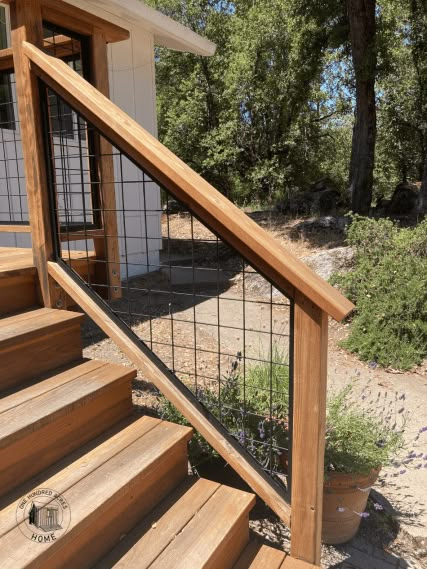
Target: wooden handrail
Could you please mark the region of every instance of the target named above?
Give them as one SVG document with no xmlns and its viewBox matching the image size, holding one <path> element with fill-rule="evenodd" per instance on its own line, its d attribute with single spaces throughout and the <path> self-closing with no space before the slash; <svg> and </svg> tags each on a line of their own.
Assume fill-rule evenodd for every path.
<svg viewBox="0 0 427 569">
<path fill-rule="evenodd" d="M 131 333 L 126 333 L 117 322 L 117 317 L 105 310 L 92 291 L 79 282 L 77 277 L 72 277 L 62 265 L 52 262 L 48 262 L 48 270 L 50 275 L 61 287 L 117 345 L 137 367 L 143 371 L 145 379 L 153 383 L 165 396 L 187 419 L 201 434 L 208 442 L 270 507 L 286 524 L 290 526 L 290 517 L 291 509 L 276 485 L 261 469 L 254 460 L 225 430 L 215 419 L 209 417 L 206 411 L 198 401 L 165 365 L 140 341 Z"/>
<path fill-rule="evenodd" d="M 138 124 L 63 62 L 48 55 L 30 43 L 23 41 L 23 51 L 30 61 L 32 71 L 91 123 L 110 141 L 183 203 L 213 231 L 233 248 L 281 291 L 294 299 L 297 290 L 338 322 L 355 309 L 352 303 L 298 259 L 291 254 L 275 239 L 258 225 Z"/>
</svg>

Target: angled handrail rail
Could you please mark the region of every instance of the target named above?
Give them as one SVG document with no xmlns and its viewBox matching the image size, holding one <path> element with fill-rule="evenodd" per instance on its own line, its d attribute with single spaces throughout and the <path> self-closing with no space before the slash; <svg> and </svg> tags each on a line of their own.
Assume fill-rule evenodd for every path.
<svg viewBox="0 0 427 569">
<path fill-rule="evenodd" d="M 146 170 L 152 178 L 163 186 L 190 209 L 214 232 L 243 256 L 280 291 L 294 299 L 297 290 L 318 307 L 339 322 L 354 310 L 354 305 L 337 290 L 289 252 L 268 233 L 264 230 L 138 124 L 63 62 L 48 55 L 30 43 L 23 41 L 23 53 L 30 59 L 32 71 L 67 102 L 100 130 L 107 139 L 120 148 L 137 164 Z"/>
</svg>

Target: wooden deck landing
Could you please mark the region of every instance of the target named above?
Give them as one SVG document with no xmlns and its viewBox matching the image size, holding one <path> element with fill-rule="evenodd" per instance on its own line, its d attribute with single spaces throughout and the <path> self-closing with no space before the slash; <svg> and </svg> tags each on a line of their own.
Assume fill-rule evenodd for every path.
<svg viewBox="0 0 427 569">
<path fill-rule="evenodd" d="M 35 269 L 33 261 L 33 254 L 31 249 L 24 248 L 0 247 L 0 278 L 3 276 L 9 276 L 11 272 L 31 272 L 35 275 Z M 71 251 L 72 267 L 82 276 L 87 276 L 88 268 L 88 258 L 91 271 L 96 258 L 95 252 L 91 251 Z"/>
</svg>

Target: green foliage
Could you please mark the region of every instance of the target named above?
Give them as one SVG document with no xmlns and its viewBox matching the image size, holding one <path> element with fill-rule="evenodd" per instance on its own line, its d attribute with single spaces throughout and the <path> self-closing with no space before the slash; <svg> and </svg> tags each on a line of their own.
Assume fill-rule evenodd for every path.
<svg viewBox="0 0 427 569">
<path fill-rule="evenodd" d="M 398 456 L 404 445 L 403 433 L 405 425 L 404 419 L 399 428 L 394 424 L 395 417 L 381 413 L 381 403 L 378 398 L 376 402 L 376 414 L 371 411 L 362 409 L 359 401 L 351 397 L 353 387 L 351 383 L 328 400 L 326 427 L 325 472 L 332 471 L 353 474 L 367 474 L 373 469 L 386 466 Z"/>
<path fill-rule="evenodd" d="M 427 355 L 427 219 L 415 228 L 400 228 L 389 220 L 377 220 L 355 217 L 348 231 L 347 238 L 348 244 L 355 250 L 354 267 L 352 271 L 340 276 L 335 276 L 333 280 L 356 305 L 356 313 L 352 323 L 350 335 L 343 343 L 346 348 L 358 354 L 363 360 L 376 362 L 381 366 L 407 370 L 422 362 Z"/>
<path fill-rule="evenodd" d="M 289 369 L 286 357 L 277 347 L 273 347 L 273 364 L 261 362 L 247 368 L 245 380 L 240 365 L 240 355 L 236 359 L 219 387 L 215 385 L 197 389 L 197 397 L 212 414 L 266 467 L 270 466 L 275 470 L 279 469 L 280 448 L 287 448 L 288 438 L 289 388 Z M 218 455 L 197 432 L 189 447 L 190 461 L 195 466 Z M 170 402 L 161 396 L 159 408 L 159 414 L 162 419 L 181 424 L 188 425 L 187 421 Z M 270 386 L 272 393 L 270 401 Z"/>
<path fill-rule="evenodd" d="M 232 200 L 245 205 L 252 202 L 266 204 L 300 190 L 306 190 L 311 183 L 323 177 L 332 178 L 343 194 L 347 189 L 354 115 L 355 82 L 350 53 L 349 29 L 344 2 L 295 0 L 145 0 L 151 5 L 213 41 L 217 46 L 216 56 L 208 58 L 164 49 L 157 49 L 157 68 L 159 131 L 161 141 Z M 388 197 L 401 179 L 420 180 L 427 147 L 427 120 L 426 13 L 424 0 L 377 0 L 377 42 L 378 46 L 377 107 L 378 134 L 374 178 L 374 195 Z"/>
</svg>

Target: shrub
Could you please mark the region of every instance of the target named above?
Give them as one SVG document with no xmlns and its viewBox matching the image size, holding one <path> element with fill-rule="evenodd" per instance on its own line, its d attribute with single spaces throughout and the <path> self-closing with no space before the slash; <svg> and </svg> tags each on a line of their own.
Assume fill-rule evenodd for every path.
<svg viewBox="0 0 427 569">
<path fill-rule="evenodd" d="M 342 343 L 344 347 L 357 354 L 362 360 L 375 362 L 382 366 L 405 370 L 421 363 L 427 355 L 427 219 L 415 228 L 400 228 L 390 220 L 376 220 L 355 216 L 347 234 L 347 242 L 355 251 L 353 270 L 347 274 L 335 275 L 332 279 L 355 304 L 356 308 L 349 337 Z"/>
<path fill-rule="evenodd" d="M 289 392 L 289 369 L 286 357 L 277 347 L 273 347 L 273 365 L 263 360 L 247 368 L 244 381 L 240 367 L 241 355 L 238 354 L 226 376 L 222 379 L 219 393 L 217 384 L 213 384 L 209 387 L 197 387 L 197 398 L 227 429 L 266 468 L 270 468 L 276 471 L 280 469 L 280 456 L 282 449 L 287 448 L 288 438 Z M 197 432 L 189 447 L 190 462 L 194 466 L 219 455 Z M 189 424 L 171 403 L 161 396 L 159 410 L 159 414 L 162 419 L 185 425 Z M 272 389 L 272 395 L 270 401 L 270 385 Z"/>
<path fill-rule="evenodd" d="M 373 469 L 387 466 L 398 456 L 404 445 L 403 435 L 406 424 L 406 415 L 400 414 L 400 422 L 393 412 L 394 401 L 389 398 L 388 404 L 380 394 L 372 403 L 370 408 L 363 409 L 358 401 L 352 397 L 353 384 L 350 384 L 329 399 L 327 407 L 325 461 L 325 472 L 333 471 L 351 474 L 368 474 Z"/>
</svg>

